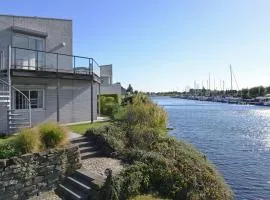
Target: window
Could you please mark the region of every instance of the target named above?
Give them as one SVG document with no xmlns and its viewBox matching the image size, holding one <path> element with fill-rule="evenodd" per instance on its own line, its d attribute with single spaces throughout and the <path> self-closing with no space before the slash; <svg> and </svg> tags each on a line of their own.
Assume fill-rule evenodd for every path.
<svg viewBox="0 0 270 200">
<path fill-rule="evenodd" d="M 24 48 L 26 49 L 16 49 L 14 53 L 14 61 L 13 61 L 15 66 L 23 68 L 26 67 L 29 69 L 34 69 L 43 65 L 44 65 L 44 52 L 37 52 L 37 50 L 42 51 L 46 50 L 45 49 L 45 39 L 43 38 L 35 37 L 22 34 L 20 34 L 14 33 L 13 38 L 13 47 Z M 32 50 L 27 50 L 30 49 Z"/>
<path fill-rule="evenodd" d="M 25 96 L 29 99 L 30 99 L 31 104 L 31 108 L 35 109 L 36 108 L 43 108 L 44 106 L 44 90 L 42 89 L 34 90 L 24 90 L 20 91 L 25 95 L 23 95 L 17 91 L 16 90 L 15 99 L 15 105 L 16 109 L 28 109 L 28 102 L 25 97 Z"/>
<path fill-rule="evenodd" d="M 44 51 L 45 49 L 45 40 L 46 39 L 37 37 L 14 33 L 13 38 L 13 45 L 14 47 L 25 48 L 29 49 L 36 50 Z"/>
<path fill-rule="evenodd" d="M 4 69 L 4 63 L 3 65 L 4 60 L 3 51 L 1 51 L 0 54 L 0 69 Z"/>
</svg>

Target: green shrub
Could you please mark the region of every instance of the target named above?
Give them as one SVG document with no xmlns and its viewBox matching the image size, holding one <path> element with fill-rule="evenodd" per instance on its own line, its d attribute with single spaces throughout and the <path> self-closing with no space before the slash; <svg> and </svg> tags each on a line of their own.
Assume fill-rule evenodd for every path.
<svg viewBox="0 0 270 200">
<path fill-rule="evenodd" d="M 125 147 L 125 137 L 123 131 L 118 126 L 111 124 L 112 125 L 108 125 L 97 127 L 93 127 L 87 130 L 88 131 L 84 134 L 94 140 L 98 145 L 102 147 L 102 150 L 105 155 L 111 155 L 111 153 L 116 152 L 120 154 L 120 152 L 122 152 Z"/>
<path fill-rule="evenodd" d="M 25 129 L 21 129 L 16 139 L 17 144 L 19 149 L 20 149 L 22 153 L 30 153 L 37 152 L 40 148 L 40 136 L 36 129 L 32 129 L 29 128 Z"/>
<path fill-rule="evenodd" d="M 138 150 L 133 150 L 126 157 L 131 161 L 132 159 L 134 163 L 114 179 L 113 186 L 119 199 L 126 199 L 129 197 L 139 194 L 154 192 L 158 193 L 160 196 L 172 199 L 186 199 L 193 200 L 197 199 L 210 200 L 232 200 L 232 195 L 231 191 L 226 185 L 220 176 L 213 167 L 203 164 L 207 162 L 200 162 L 200 160 L 196 160 L 192 161 L 192 157 L 190 158 L 186 156 L 184 160 L 176 160 L 169 157 L 162 156 L 161 154 L 154 152 L 150 152 Z"/>
<path fill-rule="evenodd" d="M 19 150 L 15 141 L 16 140 L 10 140 L 6 142 L 1 142 L 0 145 L 0 159 L 8 158 L 13 156 L 17 156 L 21 154 L 20 150 Z"/>
<path fill-rule="evenodd" d="M 114 125 L 97 129 L 89 129 L 87 134 L 97 140 L 99 144 L 110 152 L 116 152 L 118 156 L 131 165 L 114 177 L 111 182 L 110 194 L 112 200 L 116 199 L 125 200 L 140 194 L 157 193 L 159 196 L 172 199 L 203 200 L 229 200 L 233 199 L 232 192 L 214 166 L 203 154 L 199 152 L 191 145 L 166 135 L 167 114 L 164 110 L 156 105 L 143 95 L 132 97 L 132 102 L 123 107 L 123 110 L 116 112 L 118 126 Z"/>
<path fill-rule="evenodd" d="M 126 114 L 127 110 L 126 107 L 120 106 L 115 110 L 114 111 L 112 117 L 113 120 L 121 122 Z"/>
<path fill-rule="evenodd" d="M 109 116 L 113 116 L 113 114 L 118 108 L 120 106 L 119 99 L 118 95 L 114 94 L 109 94 L 111 95 L 101 95 L 100 100 L 101 114 L 107 115 Z"/>
<path fill-rule="evenodd" d="M 68 131 L 63 127 L 57 124 L 51 123 L 44 123 L 39 126 L 38 129 L 40 133 L 41 141 L 44 146 L 46 149 L 51 148 L 57 147 L 63 145 L 67 142 L 68 136 Z"/>
<path fill-rule="evenodd" d="M 159 130 L 154 128 L 149 128 L 145 126 L 143 127 L 138 126 L 134 126 L 133 129 L 128 132 L 128 140 L 129 144 L 128 145 L 133 148 L 144 149 L 150 150 L 150 148 L 154 142 L 155 143 L 158 140 L 159 136 L 163 133 Z"/>
<path fill-rule="evenodd" d="M 121 119 L 122 121 L 128 129 L 133 129 L 136 125 L 136 127 L 145 128 L 151 128 L 156 129 L 164 133 L 166 132 L 167 120 L 167 115 L 166 111 L 162 108 L 158 106 L 148 99 L 147 97 L 138 95 L 140 96 L 139 97 L 135 97 L 132 104 L 130 104 L 126 106 L 126 110 L 123 114 Z"/>
</svg>

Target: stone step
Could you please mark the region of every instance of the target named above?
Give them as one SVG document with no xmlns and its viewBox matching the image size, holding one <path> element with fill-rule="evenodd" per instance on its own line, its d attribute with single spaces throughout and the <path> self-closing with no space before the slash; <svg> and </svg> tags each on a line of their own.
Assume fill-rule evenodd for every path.
<svg viewBox="0 0 270 200">
<path fill-rule="evenodd" d="M 78 148 L 80 149 L 80 153 L 82 154 L 83 153 L 97 151 L 97 147 L 93 146 L 87 146 L 83 147 Z"/>
<path fill-rule="evenodd" d="M 76 170 L 72 177 L 74 177 L 79 180 L 85 182 L 89 182 L 91 188 L 99 190 L 97 189 L 100 189 L 102 187 L 105 181 L 105 178 L 103 176 L 96 174 L 95 174 L 88 170 L 83 168 Z"/>
<path fill-rule="evenodd" d="M 72 185 L 73 187 L 78 189 L 79 191 L 83 191 L 85 193 L 89 193 L 91 189 L 92 188 L 88 185 L 91 185 L 87 182 L 82 181 L 76 178 L 77 177 L 72 177 L 70 176 L 66 178 L 66 181 L 68 185 Z"/>
<path fill-rule="evenodd" d="M 73 143 L 71 144 L 76 144 L 77 145 L 81 148 L 82 147 L 89 147 L 93 145 L 94 144 L 89 143 L 91 142 L 86 141 L 85 142 Z"/>
<path fill-rule="evenodd" d="M 78 137 L 71 140 L 72 143 L 87 142 L 88 140 L 88 138 L 83 136 L 79 137 Z"/>
<path fill-rule="evenodd" d="M 87 144 L 90 145 L 95 145 L 95 143 L 93 141 L 89 140 L 86 138 L 74 138 L 76 139 L 72 139 L 70 142 L 73 144 L 84 146 Z"/>
<path fill-rule="evenodd" d="M 83 160 L 90 158 L 101 156 L 101 153 L 98 151 L 92 151 L 88 152 L 80 153 L 82 161 Z"/>
<path fill-rule="evenodd" d="M 74 188 L 70 185 L 68 185 L 64 183 L 60 184 L 59 183 L 59 187 L 56 192 L 58 195 L 66 200 L 87 200 L 88 198 L 88 194 L 86 194 Z"/>
</svg>

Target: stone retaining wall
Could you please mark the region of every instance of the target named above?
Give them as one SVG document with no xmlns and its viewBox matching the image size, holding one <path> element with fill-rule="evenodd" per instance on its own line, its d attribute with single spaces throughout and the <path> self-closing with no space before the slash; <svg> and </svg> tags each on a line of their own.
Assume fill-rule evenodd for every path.
<svg viewBox="0 0 270 200">
<path fill-rule="evenodd" d="M 55 189 L 60 181 L 68 174 L 81 167 L 79 147 L 74 145 L 66 148 L 57 149 L 53 149 L 46 152 L 36 153 L 30 154 L 26 154 L 19 157 L 15 157 L 8 159 L 0 159 L 0 200 L 19 199 L 27 199 L 30 197 L 37 195 L 41 192 L 50 190 Z"/>
</svg>

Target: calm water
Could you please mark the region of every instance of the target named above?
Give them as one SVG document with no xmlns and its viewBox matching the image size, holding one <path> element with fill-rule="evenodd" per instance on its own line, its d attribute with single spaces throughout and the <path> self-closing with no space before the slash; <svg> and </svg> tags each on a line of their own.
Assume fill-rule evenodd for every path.
<svg viewBox="0 0 270 200">
<path fill-rule="evenodd" d="M 167 110 L 169 117 L 169 126 L 175 129 L 170 133 L 175 136 L 186 140 L 194 145 L 200 150 L 205 153 L 208 157 L 217 167 L 224 176 L 227 182 L 232 188 L 235 194 L 235 199 L 248 200 L 270 200 L 270 107 L 247 106 L 185 100 L 166 97 L 155 97 L 152 99 Z"/>
</svg>

